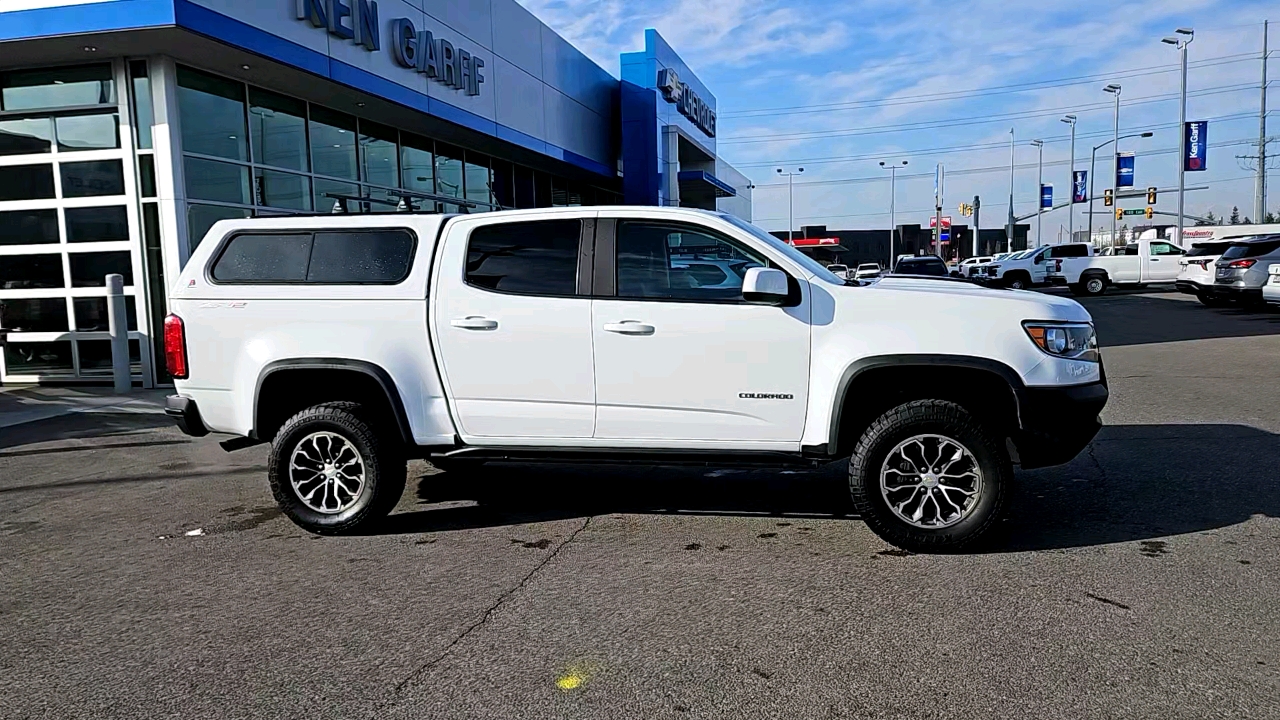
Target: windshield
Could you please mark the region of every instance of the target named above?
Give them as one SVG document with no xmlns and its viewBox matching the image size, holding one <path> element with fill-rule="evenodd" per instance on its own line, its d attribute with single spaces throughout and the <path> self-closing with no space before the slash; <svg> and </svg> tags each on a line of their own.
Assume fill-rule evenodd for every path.
<svg viewBox="0 0 1280 720">
<path fill-rule="evenodd" d="M 1228 242 L 1223 242 L 1219 243 L 1201 243 L 1193 244 L 1192 249 L 1186 254 L 1189 257 L 1215 255 L 1219 255 L 1232 244 Z"/>
<path fill-rule="evenodd" d="M 772 249 L 783 254 L 789 259 L 802 267 L 813 275 L 825 281 L 835 284 L 846 284 L 846 281 L 837 277 L 815 260 L 801 252 L 792 246 L 764 231 L 758 227 L 735 216 L 721 213 L 719 217 L 750 234 L 759 240 L 765 243 Z"/>
<path fill-rule="evenodd" d="M 1257 257 L 1271 253 L 1280 247 L 1280 239 L 1272 239 L 1268 241 L 1233 244 L 1222 253 L 1222 259 L 1229 260 L 1240 258 Z"/>
</svg>

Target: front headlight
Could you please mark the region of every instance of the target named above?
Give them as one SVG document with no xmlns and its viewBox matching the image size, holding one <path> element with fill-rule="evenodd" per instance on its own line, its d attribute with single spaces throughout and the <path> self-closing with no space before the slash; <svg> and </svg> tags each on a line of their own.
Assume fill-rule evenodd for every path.
<svg viewBox="0 0 1280 720">
<path fill-rule="evenodd" d="M 1024 322 L 1024 328 L 1032 342 L 1044 352 L 1052 356 L 1067 359 L 1098 362 L 1100 358 L 1095 330 L 1091 323 Z"/>
</svg>

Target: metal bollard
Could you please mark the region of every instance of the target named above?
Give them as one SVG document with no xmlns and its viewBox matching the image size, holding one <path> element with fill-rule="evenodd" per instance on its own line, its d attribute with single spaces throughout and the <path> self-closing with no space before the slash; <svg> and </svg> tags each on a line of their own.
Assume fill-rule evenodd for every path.
<svg viewBox="0 0 1280 720">
<path fill-rule="evenodd" d="M 123 291 L 123 276 L 119 274 L 108 274 L 106 277 L 109 329 L 111 344 L 114 390 L 116 394 L 128 394 L 132 387 L 130 362 L 126 298 Z"/>
</svg>

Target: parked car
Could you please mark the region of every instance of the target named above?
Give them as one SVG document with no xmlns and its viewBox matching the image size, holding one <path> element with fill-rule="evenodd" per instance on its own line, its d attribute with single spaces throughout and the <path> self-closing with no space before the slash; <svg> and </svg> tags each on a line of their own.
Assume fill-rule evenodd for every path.
<svg viewBox="0 0 1280 720">
<path fill-rule="evenodd" d="M 964 259 L 958 263 L 952 273 L 958 277 L 971 277 L 970 269 L 992 261 L 992 256 L 983 256 Z"/>
<path fill-rule="evenodd" d="M 1090 314 L 1073 300 L 1037 294 L 1013 294 L 924 278 L 890 277 L 866 285 L 847 283 L 786 243 L 734 216 L 682 208 L 633 206 L 520 210 L 467 215 L 336 215 L 225 220 L 214 224 L 176 279 L 164 328 L 166 362 L 177 386 L 165 409 L 188 435 L 227 434 L 228 451 L 268 442 L 267 477 L 277 504 L 294 523 L 319 535 L 367 531 L 395 506 L 405 486 L 407 458 L 426 458 L 449 472 L 482 461 L 765 464 L 810 467 L 849 456 L 849 488 L 856 513 L 881 537 L 906 549 L 940 551 L 966 547 L 998 524 L 1013 483 L 1012 461 L 1031 468 L 1068 462 L 1095 436 L 1108 393 Z M 718 245 L 722 255 L 754 261 L 735 288 L 686 286 L 673 278 L 672 235 L 683 245 Z"/>
<path fill-rule="evenodd" d="M 998 262 L 993 262 L 985 265 L 985 281 L 995 285 L 1017 289 L 1024 289 L 1049 283 L 1049 274 L 1053 270 L 1055 258 L 1092 257 L 1094 247 L 1087 243 L 1069 243 L 1060 245 L 1044 246 L 1016 253 Z"/>
<path fill-rule="evenodd" d="M 1280 261 L 1280 236 L 1268 236 L 1232 243 L 1223 253 L 1216 263 L 1214 294 L 1218 298 L 1251 306 L 1263 305 L 1263 289 L 1270 281 L 1270 264 Z"/>
<path fill-rule="evenodd" d="M 893 271 L 893 275 L 907 275 L 948 277 L 950 273 L 945 262 L 939 256 L 929 255 L 927 256 L 916 256 L 908 257 L 899 261 Z"/>
<path fill-rule="evenodd" d="M 1209 242 L 1194 243 L 1183 259 L 1179 261 L 1180 271 L 1175 281 L 1175 288 L 1181 292 L 1194 295 L 1205 305 L 1213 307 L 1223 305 L 1223 300 L 1214 295 L 1215 274 L 1216 270 L 1215 263 L 1224 251 L 1231 245 L 1231 241 L 1213 241 Z"/>
<path fill-rule="evenodd" d="M 877 263 L 864 263 L 857 266 L 855 273 L 855 279 L 871 279 L 881 276 L 882 272 L 881 266 Z"/>
<path fill-rule="evenodd" d="M 1262 294 L 1265 301 L 1270 304 L 1280 305 L 1280 264 L 1271 264 L 1268 266 L 1269 276 L 1269 281 L 1263 288 Z"/>
<path fill-rule="evenodd" d="M 838 277 L 845 279 L 850 279 L 849 269 L 845 264 L 834 264 L 834 263 L 827 266 L 827 270 Z"/>
<path fill-rule="evenodd" d="M 1185 253 L 1183 249 L 1163 240 L 1141 239 L 1133 243 L 1116 248 L 1116 253 L 1110 256 L 1067 258 L 1056 260 L 1049 278 L 1051 283 L 1068 286 L 1074 295 L 1101 295 L 1111 286 L 1142 286 L 1155 283 L 1174 283 L 1180 271 L 1178 262 Z"/>
</svg>

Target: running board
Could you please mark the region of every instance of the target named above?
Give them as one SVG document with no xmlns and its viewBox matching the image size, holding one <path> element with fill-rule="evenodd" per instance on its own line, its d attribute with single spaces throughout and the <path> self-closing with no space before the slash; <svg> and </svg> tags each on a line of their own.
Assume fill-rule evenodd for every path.
<svg viewBox="0 0 1280 720">
<path fill-rule="evenodd" d="M 426 459 L 433 459 L 555 463 L 681 465 L 716 467 L 797 467 L 816 468 L 829 459 L 811 457 L 796 453 L 776 451 L 707 451 L 618 448 L 468 447 L 428 453 Z"/>
</svg>

